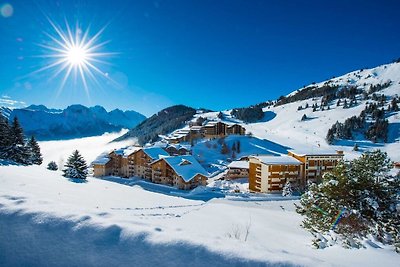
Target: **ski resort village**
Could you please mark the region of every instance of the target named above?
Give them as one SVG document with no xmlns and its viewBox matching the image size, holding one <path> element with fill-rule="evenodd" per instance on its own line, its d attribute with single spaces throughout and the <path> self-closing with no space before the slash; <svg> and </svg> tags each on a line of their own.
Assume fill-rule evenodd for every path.
<svg viewBox="0 0 400 267">
<path fill-rule="evenodd" d="M 89 0 L 53 1 L 14 1 L 0 2 L 0 62 L 0 267 L 83 266 L 153 266 L 188 267 L 263 266 L 400 267 L 400 111 L 399 4 L 395 1 L 260 1 L 256 0 L 178 1 L 93 1 Z"/>
</svg>

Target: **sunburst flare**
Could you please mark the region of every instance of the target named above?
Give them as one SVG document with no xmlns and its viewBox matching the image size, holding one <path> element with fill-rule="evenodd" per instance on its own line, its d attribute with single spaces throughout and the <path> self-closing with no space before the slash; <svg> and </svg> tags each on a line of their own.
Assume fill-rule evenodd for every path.
<svg viewBox="0 0 400 267">
<path fill-rule="evenodd" d="M 55 34 L 45 33 L 50 39 L 50 44 L 38 44 L 49 52 L 41 57 L 46 58 L 51 58 L 52 62 L 34 72 L 39 72 L 51 69 L 55 69 L 54 75 L 50 78 L 54 78 L 64 73 L 57 95 L 60 94 L 69 78 L 73 77 L 75 82 L 79 76 L 88 97 L 90 97 L 89 93 L 88 80 L 90 79 L 98 85 L 100 85 L 98 79 L 100 77 L 110 80 L 109 76 L 99 68 L 98 64 L 107 64 L 109 63 L 101 59 L 113 55 L 117 53 L 111 53 L 101 52 L 101 50 L 108 41 L 103 42 L 99 42 L 99 38 L 104 31 L 106 27 L 102 28 L 91 37 L 89 31 L 89 27 L 84 31 L 80 28 L 78 22 L 73 30 L 65 19 L 65 29 L 55 24 L 52 20 L 48 19 Z"/>
</svg>

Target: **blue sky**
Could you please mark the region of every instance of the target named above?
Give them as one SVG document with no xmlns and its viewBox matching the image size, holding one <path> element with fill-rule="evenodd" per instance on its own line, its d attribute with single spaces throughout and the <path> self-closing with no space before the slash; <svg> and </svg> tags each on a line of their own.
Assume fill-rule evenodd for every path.
<svg viewBox="0 0 400 267">
<path fill-rule="evenodd" d="M 398 15 L 400 1 L 299 1 L 256 1 L 220 0 L 122 1 L 118 0 L 106 1 L 5 1 L 0 0 L 0 45 L 0 95 L 29 104 L 44 104 L 50 107 L 62 108 L 71 104 L 102 105 L 108 109 L 118 108 L 136 110 L 146 115 L 150 115 L 170 105 L 181 104 L 218 110 L 251 105 L 287 94 L 305 85 L 337 76 L 356 69 L 371 67 L 389 62 L 400 57 L 400 21 Z M 51 79 L 57 68 L 52 68 L 38 73 L 34 72 L 50 63 L 50 59 L 37 57 L 50 52 L 39 45 L 52 43 L 45 32 L 55 35 L 46 16 L 65 29 L 65 18 L 72 26 L 79 22 L 83 30 L 90 25 L 89 35 L 93 35 L 103 27 L 108 25 L 97 42 L 110 41 L 100 48 L 101 52 L 114 52 L 118 54 L 102 57 L 110 64 L 96 63 L 97 67 L 109 77 L 96 76 L 98 83 L 88 80 L 89 98 L 79 77 L 70 77 L 63 88 L 58 92 L 64 72 Z M 4 8 L 6 2 L 14 8 L 11 16 Z"/>
</svg>

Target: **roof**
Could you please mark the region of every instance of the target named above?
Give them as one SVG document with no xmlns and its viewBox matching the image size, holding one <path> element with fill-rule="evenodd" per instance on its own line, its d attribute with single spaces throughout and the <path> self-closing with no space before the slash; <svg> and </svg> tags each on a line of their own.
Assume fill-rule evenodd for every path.
<svg viewBox="0 0 400 267">
<path fill-rule="evenodd" d="M 302 163 L 302 162 L 290 156 L 282 155 L 284 156 L 250 156 L 259 160 L 263 163 L 267 165 L 301 165 Z"/>
<path fill-rule="evenodd" d="M 92 165 L 103 165 L 107 164 L 110 160 L 110 158 L 109 158 L 107 153 L 104 153 L 100 155 L 92 162 Z"/>
<path fill-rule="evenodd" d="M 148 155 L 148 156 L 154 160 L 161 158 L 163 156 L 169 156 L 169 154 L 163 149 L 159 147 L 152 147 L 148 148 L 143 148 L 143 152 Z"/>
<path fill-rule="evenodd" d="M 248 169 L 249 167 L 249 162 L 247 161 L 232 161 L 229 165 L 228 163 L 228 168 L 239 168 L 244 169 L 244 168 Z"/>
<path fill-rule="evenodd" d="M 184 155 L 182 156 L 178 156 L 164 157 L 163 160 L 165 160 L 170 167 L 186 182 L 188 182 L 193 179 L 196 175 L 200 174 L 206 176 L 208 178 L 209 174 L 192 155 Z"/>
<path fill-rule="evenodd" d="M 290 150 L 288 151 L 299 156 L 305 156 L 322 155 L 328 155 L 343 156 L 343 154 L 339 154 L 336 150 L 323 149 L 319 148 L 316 147 L 316 148 L 307 149 L 303 150 Z"/>
</svg>

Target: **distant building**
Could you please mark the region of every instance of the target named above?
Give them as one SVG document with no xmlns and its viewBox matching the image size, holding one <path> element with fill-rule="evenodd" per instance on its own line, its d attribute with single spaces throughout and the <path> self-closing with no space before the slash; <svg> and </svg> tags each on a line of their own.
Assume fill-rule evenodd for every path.
<svg viewBox="0 0 400 267">
<path fill-rule="evenodd" d="M 203 127 L 204 131 L 204 135 L 206 138 L 223 137 L 225 136 L 234 134 L 239 135 L 245 135 L 246 130 L 245 129 L 245 128 L 238 124 L 229 124 L 219 121 L 210 121 Z"/>
<path fill-rule="evenodd" d="M 170 156 L 183 155 L 190 155 L 192 152 L 190 148 L 191 147 L 187 145 L 175 144 L 168 144 L 164 149 Z"/>
<path fill-rule="evenodd" d="M 191 142 L 194 140 L 201 138 L 211 138 L 224 137 L 230 135 L 245 135 L 246 131 L 244 127 L 238 124 L 231 124 L 220 121 L 208 121 L 204 126 L 200 125 L 192 125 L 188 128 L 181 129 L 174 132 L 165 138 L 170 144 L 176 144 L 184 142 Z"/>
<path fill-rule="evenodd" d="M 164 157 L 151 163 L 152 171 L 152 182 L 157 183 L 174 186 L 174 187 L 185 190 L 192 189 L 200 185 L 207 185 L 207 180 L 208 174 L 202 166 L 198 162 L 193 156 L 189 155 L 182 156 Z"/>
<path fill-rule="evenodd" d="M 265 193 L 278 192 L 282 191 L 283 187 L 288 180 L 294 185 L 301 185 L 301 170 L 302 162 L 290 156 L 249 156 L 249 190 L 253 192 L 261 192 Z"/>
<path fill-rule="evenodd" d="M 244 160 L 245 161 L 234 161 L 227 165 L 228 169 L 226 174 L 225 177 L 226 180 L 231 180 L 241 178 L 248 178 L 249 176 L 249 162 Z"/>
</svg>

